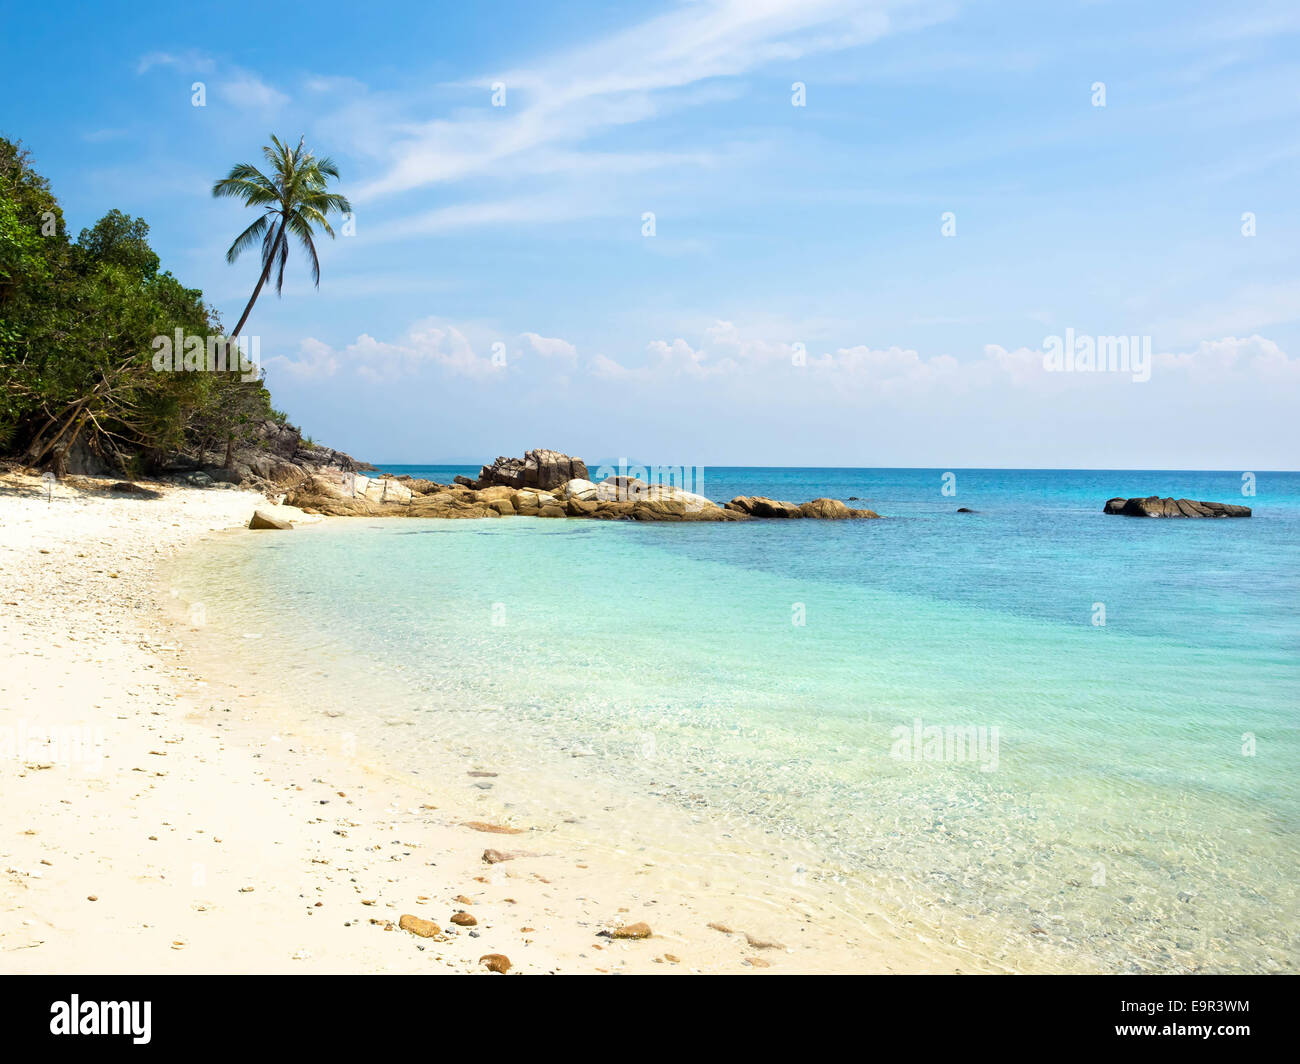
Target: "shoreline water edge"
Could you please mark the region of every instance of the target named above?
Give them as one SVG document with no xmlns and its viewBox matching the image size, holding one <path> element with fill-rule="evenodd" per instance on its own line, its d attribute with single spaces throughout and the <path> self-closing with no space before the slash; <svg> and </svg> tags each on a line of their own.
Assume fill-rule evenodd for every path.
<svg viewBox="0 0 1300 1064">
<path fill-rule="evenodd" d="M 8 477 L 0 496 L 3 513 L 3 657 L 16 664 L 3 678 L 4 728 L 11 748 L 1 764 L 15 838 L 5 858 L 0 948 L 8 972 L 482 972 L 534 972 L 939 972 L 999 970 L 962 950 L 908 938 L 884 922 L 871 925 L 837 911 L 834 885 L 791 888 L 784 863 L 762 873 L 761 840 L 720 840 L 703 831 L 698 856 L 716 857 L 714 868 L 658 867 L 644 853 L 587 836 L 569 808 L 555 808 L 548 819 L 510 815 L 531 784 L 527 776 L 502 780 L 468 754 L 441 782 L 404 777 L 304 725 L 291 691 L 249 682 L 199 646 L 202 629 L 170 591 L 184 554 L 217 537 L 241 537 L 256 494 L 159 485 L 160 498 L 114 497 L 105 482 L 79 480 L 87 492 L 61 485 L 51 500 L 36 477 Z M 463 781 L 490 778 L 497 792 L 467 789 Z"/>
</svg>

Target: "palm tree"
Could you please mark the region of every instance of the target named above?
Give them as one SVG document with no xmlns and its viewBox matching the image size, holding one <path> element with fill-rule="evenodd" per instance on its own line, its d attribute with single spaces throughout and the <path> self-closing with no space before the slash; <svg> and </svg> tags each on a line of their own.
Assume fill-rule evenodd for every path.
<svg viewBox="0 0 1300 1064">
<path fill-rule="evenodd" d="M 351 212 L 347 198 L 327 191 L 328 178 L 339 179 L 338 168 L 329 157 L 317 159 L 304 145 L 304 137 L 292 152 L 275 135 L 262 150 L 271 167 L 271 177 L 246 162 L 233 166 L 226 177 L 213 185 L 213 197 L 236 197 L 247 206 L 262 209 L 262 214 L 236 238 L 226 254 L 228 263 L 234 264 L 242 252 L 260 240 L 263 268 L 259 280 L 230 338 L 237 338 L 277 261 L 276 294 L 281 293 L 291 234 L 297 237 L 309 259 L 315 284 L 319 288 L 320 268 L 312 237 L 314 226 L 335 237 L 327 217 L 331 211 Z"/>
</svg>

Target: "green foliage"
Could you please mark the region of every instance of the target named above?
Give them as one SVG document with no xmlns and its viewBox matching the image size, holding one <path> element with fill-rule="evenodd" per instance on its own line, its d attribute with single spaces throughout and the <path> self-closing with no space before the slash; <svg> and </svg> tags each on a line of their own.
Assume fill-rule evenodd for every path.
<svg viewBox="0 0 1300 1064">
<path fill-rule="evenodd" d="M 80 249 L 93 262 L 121 267 L 143 281 L 153 278 L 158 272 L 159 260 L 147 243 L 149 227 L 142 219 L 133 219 L 114 208 L 91 229 L 83 229 L 77 242 Z"/>
<path fill-rule="evenodd" d="M 271 417 L 269 396 L 261 381 L 243 381 L 237 372 L 158 372 L 152 364 L 156 338 L 176 335 L 221 336 L 221 323 L 197 290 L 184 287 L 170 272 L 159 272 L 159 258 L 148 245 L 148 224 L 114 209 L 71 243 L 46 179 L 33 170 L 27 151 L 0 137 L 0 452 L 22 452 L 32 463 L 62 468 L 71 449 L 84 444 L 108 463 L 123 469 L 149 469 L 168 456 L 243 437 L 260 419 Z"/>
</svg>

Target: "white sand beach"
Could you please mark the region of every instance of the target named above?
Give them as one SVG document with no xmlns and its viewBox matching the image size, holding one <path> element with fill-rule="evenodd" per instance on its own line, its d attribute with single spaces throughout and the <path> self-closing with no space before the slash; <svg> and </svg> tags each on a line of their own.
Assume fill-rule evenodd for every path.
<svg viewBox="0 0 1300 1064">
<path fill-rule="evenodd" d="M 730 840 L 738 859 L 716 852 L 715 866 L 687 875 L 624 846 L 612 852 L 574 827 L 485 821 L 481 805 L 448 806 L 419 784 L 345 754 L 262 701 L 265 692 L 235 676 L 199 672 L 158 602 L 158 564 L 215 533 L 244 527 L 262 496 L 247 492 L 153 485 L 161 499 L 107 494 L 108 482 L 80 479 L 59 484 L 51 501 L 36 477 L 0 477 L 0 769 L 7 814 L 0 880 L 0 972 L 486 972 L 485 955 L 504 955 L 513 973 L 978 971 L 983 966 L 962 952 L 840 914 L 833 889 L 792 891 L 779 868 L 760 872 L 745 838 Z M 398 928 L 403 914 L 431 920 L 442 930 L 427 939 Z M 642 922 L 651 937 L 619 940 L 601 933 Z M 494 864 L 484 858 L 489 849 L 511 856 Z M 244 532 L 248 535 L 299 535 L 303 532 Z"/>
</svg>

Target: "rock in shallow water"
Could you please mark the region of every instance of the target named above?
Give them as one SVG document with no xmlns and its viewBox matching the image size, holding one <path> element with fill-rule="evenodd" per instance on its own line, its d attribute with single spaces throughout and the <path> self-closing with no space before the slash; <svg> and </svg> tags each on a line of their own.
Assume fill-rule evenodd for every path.
<svg viewBox="0 0 1300 1064">
<path fill-rule="evenodd" d="M 1252 516 L 1252 508 L 1241 505 L 1199 501 L 1182 498 L 1176 499 L 1169 497 L 1163 498 L 1154 495 L 1149 497 L 1125 498 L 1118 497 L 1110 499 L 1104 504 L 1103 513 L 1143 517 L 1162 517 L 1247 518 Z"/>
<path fill-rule="evenodd" d="M 248 529 L 292 530 L 294 526 L 291 521 L 277 516 L 264 509 L 257 509 L 248 525 Z"/>
<path fill-rule="evenodd" d="M 879 514 L 871 510 L 850 508 L 838 500 L 819 498 L 803 504 L 799 504 L 757 496 L 749 497 L 739 495 L 726 504 L 726 509 L 754 517 L 786 519 L 805 518 L 823 519 L 878 518 Z"/>
</svg>

